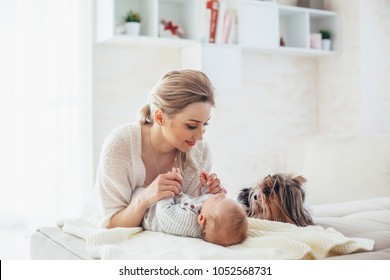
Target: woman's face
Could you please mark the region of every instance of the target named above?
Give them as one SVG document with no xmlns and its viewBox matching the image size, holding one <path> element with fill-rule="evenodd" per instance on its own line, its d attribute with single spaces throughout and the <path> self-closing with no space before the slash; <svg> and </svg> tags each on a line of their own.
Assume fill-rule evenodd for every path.
<svg viewBox="0 0 390 280">
<path fill-rule="evenodd" d="M 212 105 L 208 102 L 196 102 L 198 103 L 193 103 L 184 108 L 181 113 L 175 115 L 172 119 L 166 118 L 162 127 L 162 131 L 166 140 L 173 146 L 183 152 L 187 152 L 191 150 L 195 145 L 197 141 L 201 141 L 203 139 L 203 135 L 205 131 L 205 126 L 207 126 L 211 111 Z"/>
</svg>

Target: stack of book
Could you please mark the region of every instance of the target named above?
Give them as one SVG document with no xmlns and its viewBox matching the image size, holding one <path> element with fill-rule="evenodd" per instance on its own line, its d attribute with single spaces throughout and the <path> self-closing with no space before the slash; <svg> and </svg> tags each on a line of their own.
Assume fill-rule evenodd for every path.
<svg viewBox="0 0 390 280">
<path fill-rule="evenodd" d="M 205 19 L 205 35 L 206 41 L 210 43 L 223 44 L 237 44 L 237 15 L 236 10 L 228 7 L 228 3 L 224 1 L 216 0 L 207 0 L 206 4 Z"/>
</svg>

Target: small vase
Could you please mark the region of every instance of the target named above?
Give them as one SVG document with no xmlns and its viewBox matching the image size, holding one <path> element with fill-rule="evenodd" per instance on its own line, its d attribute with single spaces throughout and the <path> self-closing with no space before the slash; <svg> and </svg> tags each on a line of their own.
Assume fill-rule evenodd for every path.
<svg viewBox="0 0 390 280">
<path fill-rule="evenodd" d="M 138 36 L 140 33 L 140 23 L 138 22 L 126 22 L 125 24 L 126 34 L 132 36 Z"/>
<path fill-rule="evenodd" d="M 331 49 L 331 40 L 329 39 L 323 39 L 322 42 L 322 50 L 325 51 L 330 51 Z"/>
</svg>

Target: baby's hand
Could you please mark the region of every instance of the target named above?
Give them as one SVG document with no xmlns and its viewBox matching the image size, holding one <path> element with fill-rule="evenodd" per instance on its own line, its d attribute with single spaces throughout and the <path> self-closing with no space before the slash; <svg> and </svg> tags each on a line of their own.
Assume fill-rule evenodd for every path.
<svg viewBox="0 0 390 280">
<path fill-rule="evenodd" d="M 172 172 L 177 174 L 181 176 L 182 176 L 180 169 L 181 168 L 172 167 Z"/>
<path fill-rule="evenodd" d="M 200 177 L 199 194 L 199 195 L 206 194 L 207 194 L 207 181 L 208 177 L 206 176 L 209 175 L 205 172 L 201 172 Z"/>
<path fill-rule="evenodd" d="M 220 181 L 216 174 L 214 173 L 209 174 L 209 173 L 202 171 L 200 175 L 200 182 L 201 194 L 210 193 L 208 194 L 226 193 L 226 189 L 220 184 Z"/>
</svg>

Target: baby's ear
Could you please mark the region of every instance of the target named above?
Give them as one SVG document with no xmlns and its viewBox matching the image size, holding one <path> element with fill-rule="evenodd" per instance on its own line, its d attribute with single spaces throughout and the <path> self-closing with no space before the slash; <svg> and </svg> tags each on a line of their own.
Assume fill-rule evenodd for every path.
<svg viewBox="0 0 390 280">
<path fill-rule="evenodd" d="M 206 218 L 203 214 L 199 214 L 197 219 L 198 223 L 200 226 L 204 226 L 205 222 L 206 222 Z"/>
</svg>

